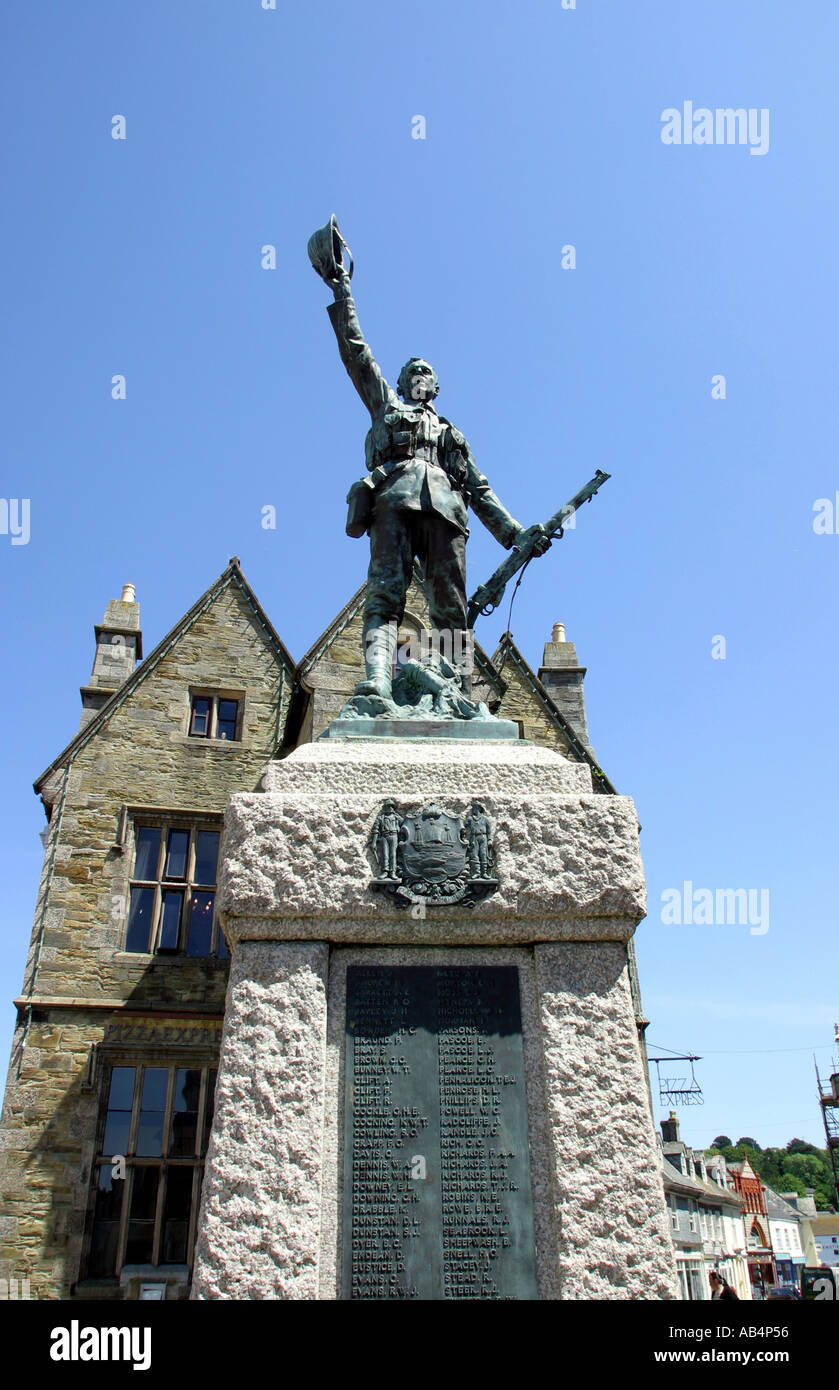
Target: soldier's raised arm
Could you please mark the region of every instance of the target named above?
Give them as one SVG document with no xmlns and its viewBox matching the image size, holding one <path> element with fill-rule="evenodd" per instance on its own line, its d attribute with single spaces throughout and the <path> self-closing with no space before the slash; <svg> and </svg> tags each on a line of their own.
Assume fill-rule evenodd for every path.
<svg viewBox="0 0 839 1390">
<path fill-rule="evenodd" d="M 335 302 L 327 310 L 338 341 L 340 356 L 355 387 L 373 417 L 390 399 L 395 399 L 393 391 L 385 379 L 361 330 L 350 288 L 354 260 L 333 213 L 328 223 L 313 234 L 308 243 L 308 254 L 315 271 L 333 291 Z"/>
<path fill-rule="evenodd" d="M 361 330 L 350 288 L 350 276 L 343 270 L 332 284 L 336 302 L 326 308 L 337 338 L 341 359 L 359 395 L 373 417 L 383 405 L 392 398 L 394 393 L 384 377 Z"/>
</svg>

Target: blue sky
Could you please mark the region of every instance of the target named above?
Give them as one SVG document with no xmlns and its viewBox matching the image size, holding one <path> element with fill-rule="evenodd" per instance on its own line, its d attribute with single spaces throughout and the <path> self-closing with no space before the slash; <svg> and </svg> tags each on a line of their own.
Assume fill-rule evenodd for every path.
<svg viewBox="0 0 839 1390">
<path fill-rule="evenodd" d="M 467 435 L 479 465 L 523 524 L 547 517 L 601 466 L 614 477 L 564 541 L 530 569 L 513 608 L 513 635 L 535 668 L 554 621 L 563 620 L 586 668 L 590 734 L 606 772 L 638 806 L 651 909 L 636 938 L 650 1043 L 699 1054 L 705 1107 L 681 1111 L 683 1137 L 699 1146 L 721 1131 L 779 1145 L 795 1135 L 823 1143 L 811 1056 L 829 1065 L 837 998 L 837 534 L 814 532 L 814 503 L 837 497 L 835 348 L 839 11 L 832 0 L 707 0 L 701 7 L 626 0 L 501 4 L 362 5 L 345 11 L 248 0 L 87 0 L 83 7 L 48 0 L 5 7 L 4 175 L 4 497 L 31 500 L 28 543 L 0 534 L 7 733 L 2 814 L 4 861 L 2 998 L 19 993 L 41 858 L 42 811 L 30 784 L 74 733 L 93 654 L 93 626 L 125 580 L 136 583 L 147 652 L 235 555 L 293 655 L 299 657 L 365 576 L 366 545 L 344 537 L 344 493 L 362 470 L 366 415 L 340 365 L 325 309 L 329 296 L 306 260 L 307 237 L 335 211 L 357 259 L 354 287 L 363 327 L 391 381 L 408 355 L 427 356 L 441 376 L 439 406 Z M 662 144 L 662 111 L 684 104 L 769 110 L 769 146 Z M 661 894 L 684 885 L 769 891 L 769 928 L 662 923 Z M 495 568 L 503 552 L 477 522 L 469 545 L 470 589 Z M 475 634 L 490 651 L 506 623 L 506 607 Z M 263 506 L 277 506 L 277 530 L 261 528 Z M 561 246 L 576 247 L 576 270 L 561 269 Z M 126 400 L 111 399 L 113 375 L 126 376 Z M 0 1017 L 4 1051 L 13 1021 L 8 1001 Z M 112 116 L 125 116 L 126 140 L 111 139 Z M 259 264 L 266 244 L 276 246 L 276 271 Z M 725 375 L 726 399 L 711 398 L 716 374 Z M 411 138 L 414 116 L 425 116 L 425 140 Z"/>
</svg>

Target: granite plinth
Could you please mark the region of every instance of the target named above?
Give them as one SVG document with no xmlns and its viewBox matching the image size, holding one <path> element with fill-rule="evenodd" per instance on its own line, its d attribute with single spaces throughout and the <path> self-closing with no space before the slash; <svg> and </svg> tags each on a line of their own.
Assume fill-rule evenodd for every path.
<svg viewBox="0 0 839 1390">
<path fill-rule="evenodd" d="M 218 899 L 232 960 L 212 1138 L 208 1155 L 192 1296 L 207 1299 L 334 1299 L 348 1296 L 340 1270 L 354 1267 L 343 1241 L 358 1242 L 359 1260 L 379 1280 L 388 1257 L 372 1238 L 359 1233 L 390 1163 L 362 1144 L 360 1159 L 372 1164 L 366 1188 L 357 1174 L 359 1214 L 354 1228 L 346 1224 L 346 1140 L 355 1133 L 355 1104 L 372 1134 L 392 1120 L 372 1070 L 363 1096 L 346 1086 L 348 966 L 517 968 L 524 1075 L 499 1067 L 505 1081 L 524 1090 L 539 1299 L 664 1299 L 680 1297 L 630 982 L 626 945 L 645 909 L 635 806 L 629 798 L 594 793 L 589 767 L 523 741 L 435 738 L 331 738 L 306 745 L 266 768 L 260 792 L 234 795 L 225 817 Z M 459 904 L 400 913 L 374 883 L 382 874 L 371 844 L 371 830 L 387 797 L 402 809 L 437 804 L 460 815 L 479 797 L 493 826 L 498 891 L 469 909 Z M 367 1062 L 403 1078 L 400 1104 L 414 1116 L 410 1056 L 387 1036 L 379 1057 L 374 1030 L 365 1042 Z M 461 1115 L 474 1101 L 468 1078 L 446 1083 L 464 1092 L 452 1114 Z M 463 1288 L 470 1258 L 469 1238 L 454 1262 Z M 404 1155 L 410 1163 L 425 1151 L 412 1133 Z M 459 1156 L 466 1192 L 476 1163 Z M 481 1275 L 480 1296 L 497 1296 Z M 522 1135 L 504 1151 L 524 1152 Z M 388 1275 L 380 1297 L 394 1297 Z M 468 1138 L 473 1120 L 456 1120 Z M 448 1147 L 448 1179 L 457 1165 Z"/>
<path fill-rule="evenodd" d="M 646 909 L 636 810 L 630 798 L 594 793 L 589 768 L 554 751 L 522 742 L 350 739 L 309 743 L 271 766 L 263 779 L 264 792 L 235 794 L 226 811 L 217 902 L 228 943 L 241 939 L 326 940 L 338 943 L 497 944 L 543 940 L 627 940 Z M 479 797 L 493 828 L 498 889 L 470 910 L 461 903 L 429 905 L 426 915 L 409 917 L 373 886 L 382 873 L 372 845 L 373 826 L 387 798 L 395 799 L 402 813 L 434 804 L 455 815 L 464 815 Z"/>
</svg>

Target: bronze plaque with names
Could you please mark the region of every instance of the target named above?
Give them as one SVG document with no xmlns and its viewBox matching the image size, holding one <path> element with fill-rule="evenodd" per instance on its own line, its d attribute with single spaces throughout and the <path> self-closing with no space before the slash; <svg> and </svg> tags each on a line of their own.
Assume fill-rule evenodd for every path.
<svg viewBox="0 0 839 1390">
<path fill-rule="evenodd" d="M 343 1298 L 348 1299 L 537 1299 L 535 1249 L 518 977 L 515 966 L 350 966 L 347 972 L 346 1103 L 343 1236 Z"/>
</svg>

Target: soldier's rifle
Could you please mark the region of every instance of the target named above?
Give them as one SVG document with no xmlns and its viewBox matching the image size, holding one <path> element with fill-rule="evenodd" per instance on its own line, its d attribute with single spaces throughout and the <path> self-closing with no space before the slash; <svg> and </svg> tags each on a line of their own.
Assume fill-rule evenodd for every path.
<svg viewBox="0 0 839 1390">
<path fill-rule="evenodd" d="M 562 538 L 565 527 L 583 503 L 589 502 L 611 475 L 598 469 L 594 477 L 582 488 L 542 526 L 534 525 L 525 531 L 520 543 L 513 547 L 510 553 L 486 583 L 479 586 L 469 601 L 467 611 L 467 626 L 472 629 L 477 616 L 489 616 L 500 604 L 507 584 L 518 571 L 524 568 L 537 553 L 543 553 L 543 549 L 539 547 L 545 536 L 550 540 Z"/>
</svg>

